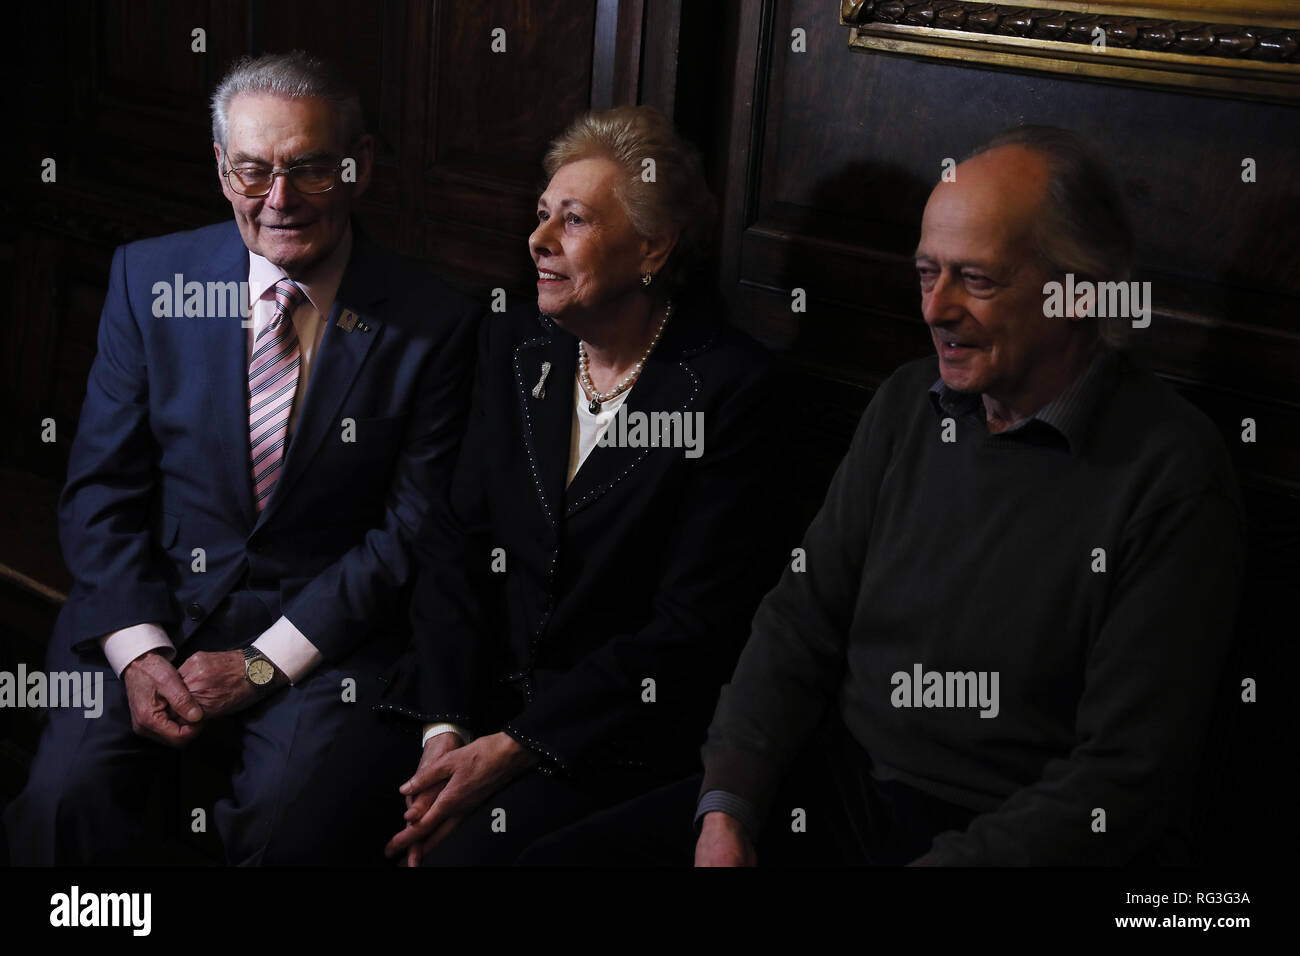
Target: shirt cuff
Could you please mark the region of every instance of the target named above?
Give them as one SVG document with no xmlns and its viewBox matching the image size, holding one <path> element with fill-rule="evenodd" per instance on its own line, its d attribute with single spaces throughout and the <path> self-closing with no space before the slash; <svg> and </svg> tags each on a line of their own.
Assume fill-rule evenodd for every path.
<svg viewBox="0 0 1300 956">
<path fill-rule="evenodd" d="M 160 625 L 153 623 L 141 623 L 117 630 L 101 638 L 101 647 L 115 675 L 119 677 L 128 664 L 145 653 L 158 649 L 169 662 L 175 655 L 175 647 Z"/>
<path fill-rule="evenodd" d="M 448 732 L 456 734 L 460 739 L 463 745 L 469 743 L 472 739 L 472 735 L 466 730 L 458 725 L 446 722 L 425 724 L 421 741 L 421 748 L 433 737 Z"/>
<path fill-rule="evenodd" d="M 696 829 L 700 828 L 702 819 L 707 813 L 717 811 L 726 813 L 739 821 L 753 842 L 757 842 L 758 834 L 758 825 L 757 814 L 752 803 L 744 797 L 722 790 L 709 790 L 701 796 L 698 803 L 694 821 Z"/>
<path fill-rule="evenodd" d="M 253 642 L 253 646 L 269 659 L 275 667 L 287 676 L 291 684 L 295 684 L 318 666 L 323 659 L 322 655 L 304 634 L 285 617 L 281 616 L 277 621 Z"/>
</svg>

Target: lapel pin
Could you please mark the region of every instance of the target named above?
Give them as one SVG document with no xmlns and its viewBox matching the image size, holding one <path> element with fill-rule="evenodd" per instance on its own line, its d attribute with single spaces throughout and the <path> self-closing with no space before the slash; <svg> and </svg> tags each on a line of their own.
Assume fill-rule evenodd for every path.
<svg viewBox="0 0 1300 956">
<path fill-rule="evenodd" d="M 545 383 L 552 366 L 549 361 L 544 361 L 541 366 L 541 374 L 539 380 L 532 390 L 533 398 L 540 399 L 545 397 Z"/>
<path fill-rule="evenodd" d="M 368 333 L 372 330 L 370 326 L 364 322 L 359 322 L 358 327 L 362 333 Z"/>
<path fill-rule="evenodd" d="M 358 324 L 358 317 L 353 311 L 345 308 L 337 322 L 337 326 L 350 333 Z M 368 331 L 363 323 L 363 331 Z"/>
</svg>

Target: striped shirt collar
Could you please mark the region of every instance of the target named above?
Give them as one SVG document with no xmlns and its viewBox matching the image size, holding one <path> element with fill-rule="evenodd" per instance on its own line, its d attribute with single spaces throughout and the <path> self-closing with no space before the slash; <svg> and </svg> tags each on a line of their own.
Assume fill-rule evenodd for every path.
<svg viewBox="0 0 1300 956">
<path fill-rule="evenodd" d="M 1092 348 L 1089 364 L 1063 391 L 1025 420 L 998 434 L 1010 436 L 1021 432 L 1021 437 L 1028 437 L 1027 426 L 1035 422 L 1050 429 L 1064 440 L 1072 454 L 1080 454 L 1090 426 L 1095 418 L 1099 404 L 1107 389 L 1107 383 L 1117 358 L 1115 351 L 1099 340 Z M 940 378 L 928 389 L 936 414 L 957 417 L 977 413 L 984 418 L 981 393 L 959 391 L 949 388 Z"/>
</svg>

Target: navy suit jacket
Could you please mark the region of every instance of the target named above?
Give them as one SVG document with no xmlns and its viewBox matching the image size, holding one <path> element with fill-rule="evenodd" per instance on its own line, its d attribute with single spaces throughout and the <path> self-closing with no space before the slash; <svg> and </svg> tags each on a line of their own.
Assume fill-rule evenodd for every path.
<svg viewBox="0 0 1300 956">
<path fill-rule="evenodd" d="M 54 636 L 86 651 L 104 634 L 138 623 L 157 622 L 180 647 L 234 588 L 262 591 L 329 661 L 337 661 L 391 624 L 410 573 L 409 543 L 443 495 L 464 426 L 479 307 L 419 266 L 379 249 L 354 226 L 353 249 L 323 334 L 280 477 L 262 514 L 254 506 L 248 460 L 247 333 L 239 317 L 154 317 L 155 283 L 247 281 L 249 254 L 234 221 L 124 245 L 114 255 L 94 360 L 60 506 L 60 539 L 74 583 Z M 337 324 L 347 309 L 360 318 L 351 332 Z M 345 419 L 353 421 L 353 441 L 345 440 Z"/>
</svg>

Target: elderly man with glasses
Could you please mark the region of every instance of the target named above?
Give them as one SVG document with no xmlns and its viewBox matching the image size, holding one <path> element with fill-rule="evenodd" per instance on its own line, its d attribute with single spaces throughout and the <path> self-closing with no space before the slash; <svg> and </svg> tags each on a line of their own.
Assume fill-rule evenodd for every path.
<svg viewBox="0 0 1300 956">
<path fill-rule="evenodd" d="M 384 840 L 362 832 L 369 800 L 393 799 L 384 728 L 364 732 L 385 671 L 400 648 L 410 542 L 440 494 L 463 430 L 478 306 L 421 269 L 378 248 L 352 223 L 351 209 L 370 181 L 374 155 L 356 91 L 321 61 L 296 53 L 242 60 L 224 77 L 211 102 L 218 179 L 236 221 L 126 245 L 115 252 L 99 339 L 60 508 L 61 544 L 75 583 L 49 646 L 49 672 L 104 672 L 104 713 L 93 720 L 80 709 L 52 709 L 25 790 L 5 812 L 13 863 L 66 864 L 135 861 L 148 856 L 150 780 L 210 724 L 225 725 L 232 740 L 229 794 L 209 806 L 168 807 L 153 835 L 174 836 L 211 819 L 231 863 L 348 861 Z M 359 786 L 348 793 L 304 793 L 313 768 L 346 726 Z M 248 289 L 240 309 L 209 314 L 229 288 Z M 156 290 L 175 283 L 185 291 L 180 310 Z"/>
</svg>

